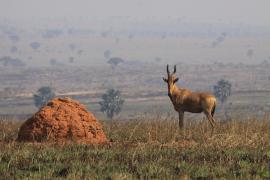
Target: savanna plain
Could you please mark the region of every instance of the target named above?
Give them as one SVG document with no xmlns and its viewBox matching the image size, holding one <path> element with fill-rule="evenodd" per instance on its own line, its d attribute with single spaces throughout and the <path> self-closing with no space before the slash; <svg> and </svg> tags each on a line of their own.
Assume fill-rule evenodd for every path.
<svg viewBox="0 0 270 180">
<path fill-rule="evenodd" d="M 255 46 L 255 54 L 247 58 L 246 53 L 249 49 L 248 42 L 230 37 L 223 44 L 216 47 L 209 46 L 211 39 L 196 40 L 185 38 L 173 42 L 181 42 L 175 50 L 175 54 L 181 54 L 188 51 L 183 47 L 195 47 L 206 54 L 189 53 L 184 57 L 175 57 L 173 53 L 154 55 L 150 52 L 169 52 L 167 50 L 159 51 L 155 49 L 148 52 L 147 60 L 137 61 L 144 47 L 134 45 L 147 43 L 138 42 L 143 39 L 119 40 L 114 44 L 114 40 L 110 40 L 112 47 L 125 46 L 120 48 L 111 49 L 113 56 L 122 56 L 125 62 L 113 69 L 102 56 L 105 48 L 97 52 L 96 62 L 88 66 L 78 66 L 77 62 L 85 63 L 89 61 L 90 54 L 89 47 L 83 44 L 79 46 L 83 51 L 76 56 L 74 62 L 70 63 L 64 62 L 66 49 L 53 52 L 56 48 L 34 51 L 30 49 L 22 49 L 22 54 L 32 54 L 27 63 L 35 66 L 13 67 L 0 67 L 0 98 L 0 179 L 158 179 L 259 179 L 270 178 L 270 152 L 269 79 L 269 54 L 266 45 L 261 48 Z M 106 135 L 111 142 L 104 145 L 90 145 L 42 143 L 18 143 L 16 140 L 19 128 L 24 121 L 37 111 L 32 98 L 37 89 L 44 85 L 52 86 L 58 97 L 68 96 L 81 102 L 101 120 Z M 166 75 L 166 65 L 169 60 L 171 64 L 177 64 L 177 75 L 180 79 L 178 85 L 196 91 L 204 91 L 211 92 L 216 82 L 221 79 L 228 79 L 232 85 L 232 92 L 227 101 L 224 105 L 218 104 L 216 118 L 219 122 L 213 133 L 209 124 L 203 116 L 199 115 L 185 114 L 185 129 L 180 131 L 178 127 L 177 113 L 175 112 L 167 95 L 167 87 L 162 81 L 162 76 Z M 112 120 L 108 120 L 99 110 L 100 97 L 106 90 L 113 87 L 121 90 L 125 103 L 121 113 Z M 53 54 L 57 63 L 35 67 L 41 57 L 41 53 Z M 209 59 L 208 55 L 212 57 L 208 63 L 197 62 L 193 64 L 186 61 Z M 233 61 L 239 57 L 252 62 L 247 64 Z M 241 43 L 242 51 L 233 51 L 235 43 Z M 171 44 L 170 38 L 166 38 L 159 44 Z M 54 44 L 60 43 L 64 39 L 56 38 Z M 108 41 L 108 38 L 98 38 L 99 42 Z M 224 120 L 224 111 L 228 112 L 229 116 Z M 56 62 L 49 58 L 40 61 Z M 49 40 L 40 41 L 46 46 Z M 232 53 L 228 53 L 228 47 L 232 48 Z M 120 54 L 119 49 L 128 54 Z M 128 47 L 133 49 L 124 51 Z M 129 43 L 120 43 L 127 40 Z M 215 58 L 212 54 L 218 54 Z M 77 43 L 81 42 L 80 38 Z"/>
</svg>

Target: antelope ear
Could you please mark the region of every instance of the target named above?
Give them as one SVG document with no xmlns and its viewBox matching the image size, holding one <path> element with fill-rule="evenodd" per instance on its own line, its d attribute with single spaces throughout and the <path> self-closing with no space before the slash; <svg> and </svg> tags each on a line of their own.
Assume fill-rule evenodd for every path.
<svg viewBox="0 0 270 180">
<path fill-rule="evenodd" d="M 176 83 L 179 79 L 180 78 L 176 78 L 173 82 L 174 83 Z"/>
<path fill-rule="evenodd" d="M 163 79 L 167 84 L 168 82 L 168 80 L 167 79 L 163 77 Z"/>
</svg>

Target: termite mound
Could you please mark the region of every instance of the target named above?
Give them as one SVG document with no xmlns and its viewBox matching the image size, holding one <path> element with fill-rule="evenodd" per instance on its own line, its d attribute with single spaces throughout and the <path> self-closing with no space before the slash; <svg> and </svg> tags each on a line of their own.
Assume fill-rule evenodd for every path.
<svg viewBox="0 0 270 180">
<path fill-rule="evenodd" d="M 67 143 L 92 144 L 100 144 L 108 142 L 105 134 L 102 129 L 102 125 L 98 121 L 92 113 L 87 111 L 85 106 L 76 101 L 69 98 L 56 98 L 51 100 L 47 105 L 43 107 L 35 114 L 24 123 L 22 125 L 19 131 L 17 141 L 22 142 L 51 142 L 64 144 Z"/>
</svg>

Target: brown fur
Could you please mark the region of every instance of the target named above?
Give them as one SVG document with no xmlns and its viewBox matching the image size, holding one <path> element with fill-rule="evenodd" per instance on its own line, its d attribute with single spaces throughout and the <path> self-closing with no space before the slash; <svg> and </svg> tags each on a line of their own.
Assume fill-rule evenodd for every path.
<svg viewBox="0 0 270 180">
<path fill-rule="evenodd" d="M 199 93 L 191 92 L 190 90 L 186 89 L 182 89 L 177 87 L 176 83 L 179 79 L 175 76 L 176 70 L 176 66 L 174 66 L 174 72 L 170 75 L 169 69 L 169 65 L 167 65 L 167 70 L 168 78 L 163 78 L 163 79 L 168 85 L 168 95 L 173 104 L 174 108 L 179 114 L 179 124 L 180 130 L 184 126 L 183 122 L 184 116 L 184 112 L 199 113 L 204 113 L 209 121 L 213 129 L 216 123 L 216 122 L 213 117 L 214 115 L 216 104 L 216 99 L 213 95 L 206 93 Z"/>
</svg>

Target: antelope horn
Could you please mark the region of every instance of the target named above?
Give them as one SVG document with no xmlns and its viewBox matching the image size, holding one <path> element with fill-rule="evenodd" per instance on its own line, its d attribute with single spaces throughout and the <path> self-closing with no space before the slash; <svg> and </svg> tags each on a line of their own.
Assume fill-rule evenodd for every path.
<svg viewBox="0 0 270 180">
<path fill-rule="evenodd" d="M 169 65 L 167 63 L 167 71 L 168 77 L 170 74 L 169 69 Z"/>
<path fill-rule="evenodd" d="M 176 65 L 174 65 L 174 69 L 173 74 L 177 73 L 176 72 Z"/>
</svg>

